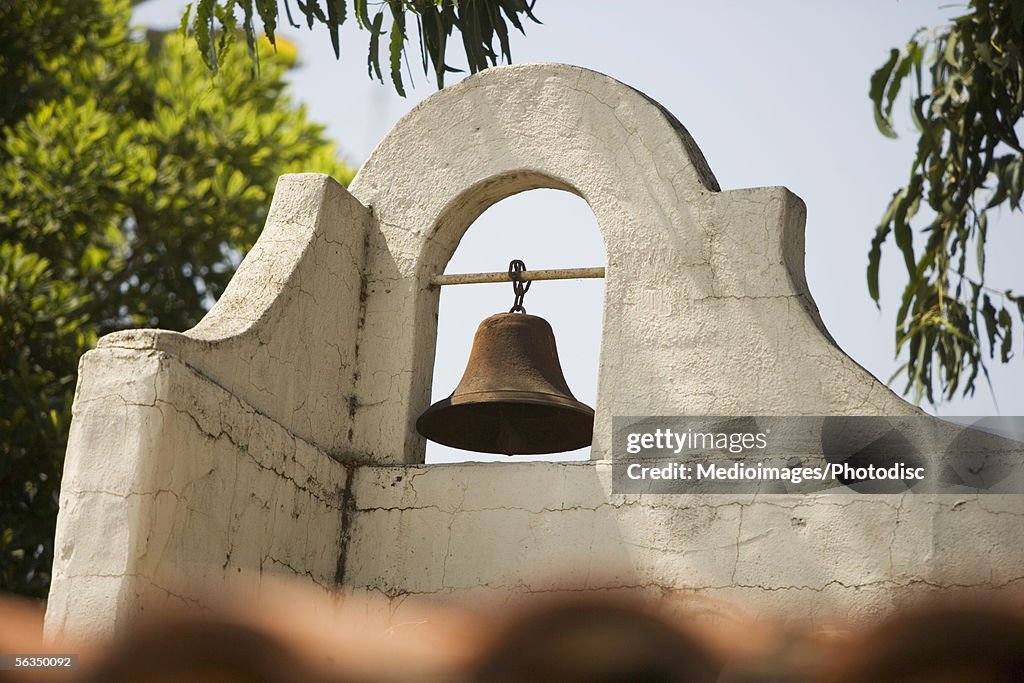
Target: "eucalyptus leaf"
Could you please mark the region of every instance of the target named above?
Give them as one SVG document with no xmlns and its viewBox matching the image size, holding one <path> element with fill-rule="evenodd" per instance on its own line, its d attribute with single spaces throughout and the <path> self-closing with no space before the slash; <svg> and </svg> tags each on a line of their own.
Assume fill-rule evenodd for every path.
<svg viewBox="0 0 1024 683">
<path fill-rule="evenodd" d="M 1021 171 L 1024 161 L 1016 130 L 1024 113 L 1024 29 L 1022 1 L 970 0 L 964 13 L 945 27 L 915 33 L 903 51 L 891 50 L 883 65 L 871 76 L 869 92 L 877 128 L 888 137 L 894 136 L 893 107 L 905 90 L 910 117 L 919 135 L 908 184 L 894 193 L 875 231 L 868 254 L 867 277 L 869 295 L 879 304 L 879 265 L 890 234 L 904 261 L 907 278 L 897 316 L 896 351 L 907 359 L 901 373 L 907 380 L 906 391 L 935 402 L 933 387 L 941 388 L 940 397 L 949 398 L 959 389 L 965 396 L 973 393 L 978 375 L 989 377 L 979 339 L 985 338 L 992 359 L 998 346 L 1003 363 L 1012 357 L 1012 327 L 1024 320 L 1024 307 L 1008 293 L 994 292 L 986 286 L 986 248 L 990 232 L 988 212 L 1007 205 L 1011 211 L 1021 211 Z M 976 272 L 968 272 L 967 253 L 973 253 Z M 1017 317 L 1011 316 L 1006 304 L 1015 305 Z M 922 249 L 916 235 L 926 236 Z"/>
<path fill-rule="evenodd" d="M 446 74 L 461 71 L 446 62 L 447 40 L 456 30 L 460 34 L 469 72 L 474 73 L 499 63 L 512 61 L 512 48 L 508 25 L 525 34 L 525 20 L 541 23 L 533 13 L 534 4 L 519 0 L 474 0 L 467 2 L 452 0 L 386 0 L 376 3 L 378 9 L 371 20 L 369 0 L 353 0 L 353 12 L 358 28 L 370 33 L 367 57 L 368 76 L 384 82 L 380 63 L 381 35 L 388 33 L 389 76 L 395 91 L 404 97 L 405 89 L 401 66 L 407 43 L 418 39 L 423 74 L 433 76 L 438 88 L 444 87 Z M 292 15 L 292 3 L 303 17 L 307 28 L 325 27 L 336 58 L 341 58 L 340 30 L 348 16 L 347 0 L 284 0 L 279 4 L 274 0 L 196 0 L 195 11 L 187 14 L 182 23 L 182 33 L 191 33 L 210 70 L 216 72 L 236 31 L 235 8 L 242 7 L 244 18 L 240 27 L 250 47 L 255 46 L 258 28 L 255 20 L 257 16 L 271 43 L 275 45 L 279 6 L 283 7 L 290 23 L 298 27 Z M 259 52 L 251 48 L 249 58 L 256 74 L 259 67 Z M 390 24 L 385 27 L 384 6 L 390 10 Z M 417 38 L 410 37 L 409 25 L 417 26 Z M 499 49 L 494 49 L 495 38 Z"/>
</svg>

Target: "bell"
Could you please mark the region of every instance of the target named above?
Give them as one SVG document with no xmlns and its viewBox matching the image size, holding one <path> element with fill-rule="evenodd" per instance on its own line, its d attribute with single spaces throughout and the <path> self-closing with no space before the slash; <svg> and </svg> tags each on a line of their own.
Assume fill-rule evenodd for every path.
<svg viewBox="0 0 1024 683">
<path fill-rule="evenodd" d="M 591 445 L 594 413 L 592 408 L 576 400 L 568 388 L 559 361 L 552 327 L 543 318 L 523 313 L 503 313 L 488 317 L 478 326 L 467 366 L 461 381 L 449 397 L 430 406 L 416 421 L 418 433 L 431 440 L 452 447 L 478 452 L 512 454 L 541 454 L 568 451 Z"/>
</svg>

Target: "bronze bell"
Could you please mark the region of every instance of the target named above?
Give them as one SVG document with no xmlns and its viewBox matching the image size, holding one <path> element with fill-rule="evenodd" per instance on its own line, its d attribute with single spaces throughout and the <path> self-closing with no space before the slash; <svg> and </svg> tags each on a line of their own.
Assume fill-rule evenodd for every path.
<svg viewBox="0 0 1024 683">
<path fill-rule="evenodd" d="M 512 454 L 541 454 L 568 451 L 591 445 L 594 415 L 593 409 L 575 399 L 568 387 L 559 362 L 552 326 L 543 318 L 523 313 L 503 313 L 488 317 L 478 327 L 467 366 L 461 381 L 449 397 L 430 406 L 416 421 L 417 431 L 428 439 L 452 447 L 479 452 Z"/>
</svg>

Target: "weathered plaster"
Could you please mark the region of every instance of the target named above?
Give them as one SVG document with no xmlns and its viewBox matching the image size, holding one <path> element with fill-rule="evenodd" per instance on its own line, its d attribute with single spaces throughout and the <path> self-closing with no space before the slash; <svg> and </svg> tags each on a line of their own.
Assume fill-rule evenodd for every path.
<svg viewBox="0 0 1024 683">
<path fill-rule="evenodd" d="M 683 608 L 808 619 L 867 618 L 936 588 L 1014 592 L 1020 587 L 1024 505 L 1018 496 L 963 497 L 926 495 L 623 496 L 610 493 L 611 416 L 651 414 L 901 415 L 918 413 L 846 356 L 825 331 L 804 279 L 804 203 L 783 187 L 721 192 L 701 153 L 679 122 L 646 96 L 601 74 L 558 64 L 490 69 L 428 98 L 389 132 L 347 191 L 323 175 L 284 176 L 279 183 L 266 228 L 220 300 L 197 327 L 185 333 L 145 330 L 111 334 L 83 358 L 64 475 L 47 627 L 50 634 L 100 635 L 127 626 L 143 610 L 164 602 L 188 602 L 249 572 L 291 575 L 316 584 L 370 589 L 400 601 L 409 595 L 504 598 L 561 587 L 645 590 Z M 593 462 L 422 465 L 423 444 L 412 425 L 430 396 L 438 295 L 428 277 L 442 271 L 466 229 L 488 206 L 512 194 L 543 186 L 575 192 L 593 209 L 606 247 L 607 269 Z"/>
<path fill-rule="evenodd" d="M 502 600 L 519 594 L 558 590 L 635 588 L 678 602 L 682 608 L 772 616 L 794 619 L 865 619 L 876 617 L 914 595 L 940 589 L 1019 590 L 1024 583 L 1020 552 L 1024 538 L 1024 510 L 1017 495 L 863 495 L 859 494 L 654 496 L 612 494 L 610 463 L 475 463 L 405 467 L 362 467 L 356 472 L 352 488 L 354 504 L 353 531 L 347 553 L 346 585 L 379 592 L 396 599 L 409 594 Z"/>
<path fill-rule="evenodd" d="M 63 476 L 53 578 L 47 614 L 47 631 L 102 636 L 124 626 L 142 611 L 168 602 L 189 604 L 200 593 L 212 593 L 245 570 L 297 576 L 323 586 L 335 585 L 344 493 L 349 475 L 345 467 L 311 444 L 164 352 L 117 348 L 108 345 L 84 356 L 68 455 Z"/>
<path fill-rule="evenodd" d="M 358 349 L 354 332 L 359 324 L 364 247 L 371 212 L 352 198 L 344 188 L 327 176 L 316 174 L 283 175 L 279 180 L 264 231 L 211 311 L 196 327 L 184 333 L 161 330 L 133 330 L 111 334 L 100 340 L 98 347 L 164 350 L 301 437 L 337 456 L 346 450 L 352 424 L 350 413 Z"/>
<path fill-rule="evenodd" d="M 414 430 L 415 418 L 428 406 L 438 294 L 428 277 L 443 270 L 468 226 L 490 205 L 516 192 L 545 187 L 571 191 L 587 201 L 595 215 L 606 249 L 605 305 L 593 452 L 594 459 L 608 458 L 613 414 L 904 414 L 916 412 L 845 355 L 826 334 L 805 281 L 803 267 L 804 204 L 784 187 L 721 192 L 700 151 L 678 121 L 639 92 L 598 73 L 568 66 L 526 65 L 486 71 L 432 96 L 401 120 L 362 167 L 350 189 L 359 202 L 372 207 L 377 223 L 368 243 L 365 323 L 359 372 L 355 451 L 376 453 L 376 462 L 422 462 L 423 441 Z"/>
</svg>

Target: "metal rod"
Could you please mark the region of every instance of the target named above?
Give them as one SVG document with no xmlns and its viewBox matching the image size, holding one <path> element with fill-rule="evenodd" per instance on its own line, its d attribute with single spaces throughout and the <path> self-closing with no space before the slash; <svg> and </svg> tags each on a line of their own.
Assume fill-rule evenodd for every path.
<svg viewBox="0 0 1024 683">
<path fill-rule="evenodd" d="M 605 267 L 581 268 L 523 271 L 519 274 L 523 281 L 599 278 L 605 278 Z M 464 284 L 495 283 L 503 283 L 512 281 L 508 272 L 491 272 L 489 273 L 469 273 L 431 276 L 430 284 L 434 286 L 440 286 Z"/>
</svg>

